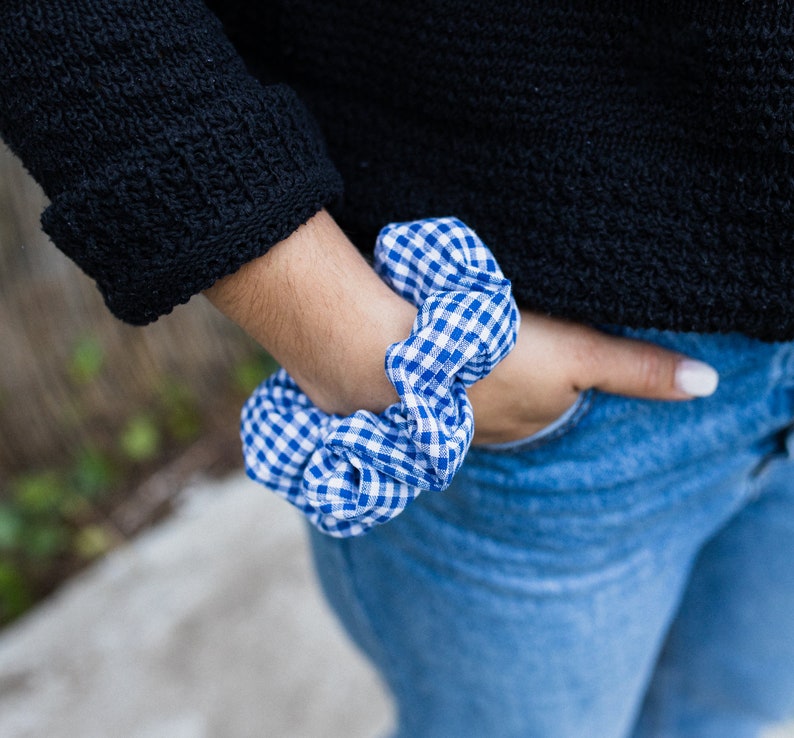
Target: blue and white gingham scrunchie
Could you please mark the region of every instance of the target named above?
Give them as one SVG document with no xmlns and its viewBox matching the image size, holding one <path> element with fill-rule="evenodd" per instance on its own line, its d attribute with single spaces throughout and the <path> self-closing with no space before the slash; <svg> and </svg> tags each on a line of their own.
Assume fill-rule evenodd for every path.
<svg viewBox="0 0 794 738">
<path fill-rule="evenodd" d="M 402 400 L 378 414 L 362 410 L 347 417 L 327 414 L 316 408 L 285 371 L 281 369 L 260 385 L 243 407 L 241 429 L 247 474 L 296 505 L 319 530 L 337 537 L 355 536 L 398 515 L 420 492 L 445 490 L 460 467 L 473 435 L 473 413 L 464 388 L 487 375 L 515 344 L 519 315 L 510 287 L 489 250 L 469 227 L 452 217 L 389 225 L 380 232 L 375 251 L 375 270 L 393 290 L 420 308 L 410 337 L 387 348 L 384 370 Z"/>
</svg>

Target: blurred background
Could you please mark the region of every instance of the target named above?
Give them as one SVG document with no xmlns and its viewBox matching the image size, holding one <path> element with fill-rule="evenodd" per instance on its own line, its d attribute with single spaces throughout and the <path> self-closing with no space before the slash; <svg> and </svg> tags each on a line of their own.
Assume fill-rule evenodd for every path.
<svg viewBox="0 0 794 738">
<path fill-rule="evenodd" d="M 124 325 L 109 313 L 92 281 L 50 243 L 39 227 L 39 217 L 46 204 L 43 194 L 9 150 L 0 144 L 0 429 L 0 551 L 0 624 L 9 622 L 75 570 L 167 513 L 171 499 L 187 478 L 199 471 L 220 474 L 242 466 L 236 419 L 243 399 L 273 367 L 266 354 L 200 297 L 144 329 Z"/>
<path fill-rule="evenodd" d="M 311 568 L 303 523 L 290 506 L 244 478 L 238 430 L 239 409 L 247 396 L 275 367 L 271 358 L 200 296 L 144 329 L 125 325 L 108 313 L 93 282 L 51 244 L 38 225 L 47 200 L 19 162 L 0 142 L 0 603 L 0 734 L 7 738 L 118 736 L 139 738 L 344 737 L 381 735 L 392 721 L 388 700 L 374 673 L 344 637 L 322 599 Z"/>
</svg>

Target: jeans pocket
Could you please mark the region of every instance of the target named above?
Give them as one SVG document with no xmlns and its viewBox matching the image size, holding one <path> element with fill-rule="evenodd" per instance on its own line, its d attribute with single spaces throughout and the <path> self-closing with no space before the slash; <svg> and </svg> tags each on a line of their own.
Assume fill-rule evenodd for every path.
<svg viewBox="0 0 794 738">
<path fill-rule="evenodd" d="M 593 399 L 594 390 L 588 389 L 580 393 L 574 403 L 559 417 L 543 428 L 527 437 L 502 443 L 490 444 L 479 444 L 471 448 L 484 451 L 502 453 L 516 453 L 528 451 L 545 445 L 560 438 L 573 430 L 589 410 Z"/>
</svg>

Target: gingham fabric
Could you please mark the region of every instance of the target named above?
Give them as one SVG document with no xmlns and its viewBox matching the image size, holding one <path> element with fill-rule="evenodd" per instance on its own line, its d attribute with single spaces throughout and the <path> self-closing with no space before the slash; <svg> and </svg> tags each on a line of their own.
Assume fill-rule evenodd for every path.
<svg viewBox="0 0 794 738">
<path fill-rule="evenodd" d="M 375 252 L 375 270 L 388 285 L 419 308 L 410 337 L 387 348 L 384 370 L 402 400 L 378 415 L 363 410 L 346 417 L 327 414 L 316 408 L 285 371 L 281 369 L 259 386 L 242 409 L 241 433 L 248 475 L 293 503 L 323 532 L 339 537 L 355 536 L 398 515 L 420 492 L 445 490 L 462 463 L 474 433 L 473 413 L 464 388 L 487 375 L 515 344 L 519 315 L 507 281 L 489 250 L 469 227 L 452 217 L 388 225 L 379 235 Z"/>
</svg>

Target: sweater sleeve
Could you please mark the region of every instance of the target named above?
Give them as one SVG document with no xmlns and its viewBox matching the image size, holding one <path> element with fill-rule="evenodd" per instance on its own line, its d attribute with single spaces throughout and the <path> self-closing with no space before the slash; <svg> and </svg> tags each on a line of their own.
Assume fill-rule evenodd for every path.
<svg viewBox="0 0 794 738">
<path fill-rule="evenodd" d="M 261 84 L 249 75 L 214 15 L 198 0 L 4 0 L 0 5 L 0 133 L 44 189 L 51 202 L 42 216 L 42 225 L 52 240 L 96 282 L 113 314 L 132 324 L 148 323 L 264 252 L 341 194 L 341 180 L 326 155 L 316 126 L 290 87 Z"/>
</svg>

